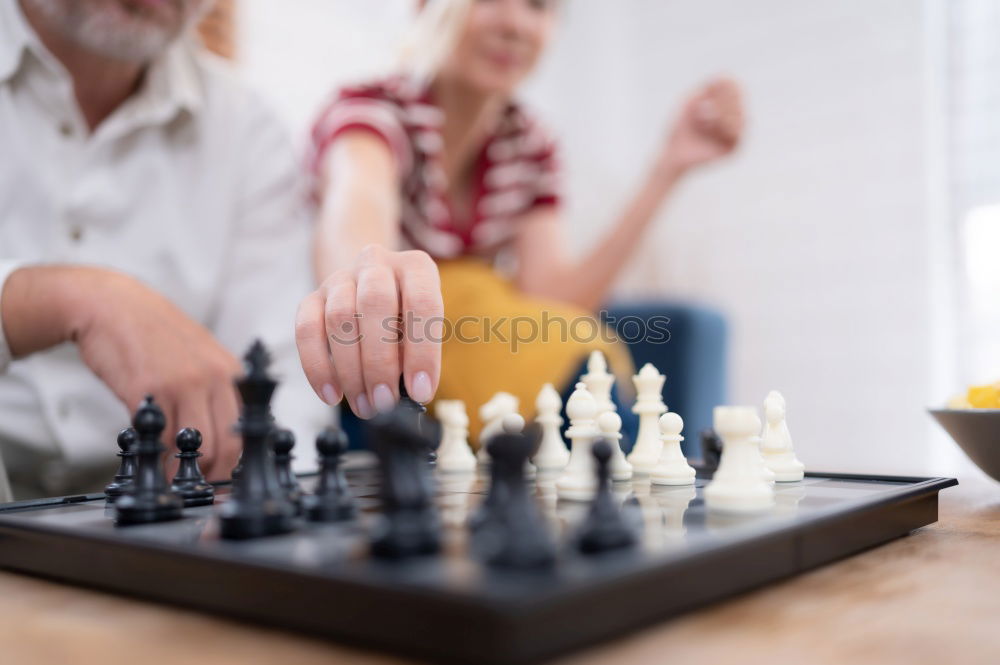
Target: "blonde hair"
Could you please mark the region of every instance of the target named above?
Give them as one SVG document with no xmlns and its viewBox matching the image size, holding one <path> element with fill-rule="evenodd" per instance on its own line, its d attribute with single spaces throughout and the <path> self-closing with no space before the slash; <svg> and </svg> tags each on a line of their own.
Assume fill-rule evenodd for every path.
<svg viewBox="0 0 1000 665">
<path fill-rule="evenodd" d="M 471 5 L 475 0 L 429 0 L 422 9 L 408 34 L 404 40 L 400 50 L 400 63 L 405 72 L 421 80 L 429 80 L 437 74 L 448 56 L 457 44 Z"/>
</svg>

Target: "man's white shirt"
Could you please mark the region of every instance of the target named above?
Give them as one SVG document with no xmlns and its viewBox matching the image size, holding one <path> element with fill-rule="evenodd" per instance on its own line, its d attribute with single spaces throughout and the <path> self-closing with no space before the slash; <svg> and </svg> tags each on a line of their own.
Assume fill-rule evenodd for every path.
<svg viewBox="0 0 1000 665">
<path fill-rule="evenodd" d="M 294 314 L 298 300 L 310 290 L 309 232 L 298 165 L 282 127 L 255 95 L 244 88 L 222 63 L 183 39 L 148 68 L 142 87 L 91 134 L 75 103 L 70 76 L 30 29 L 16 2 L 0 1 L 0 294 L 6 277 L 20 265 L 55 263 L 104 266 L 131 274 L 159 292 L 213 332 L 223 345 L 237 355 L 258 336 L 271 347 L 282 382 L 275 399 L 276 418 L 305 438 L 322 425 L 330 413 L 307 386 L 294 350 Z M 80 360 L 75 346 L 68 344 L 13 362 L 0 329 L 0 451 L 51 457 L 54 466 L 88 465 L 114 458 L 116 431 L 128 424 L 129 412 Z M 16 454 L 7 457 L 8 468 L 16 465 Z M 299 454 L 306 463 L 313 454 Z"/>
</svg>

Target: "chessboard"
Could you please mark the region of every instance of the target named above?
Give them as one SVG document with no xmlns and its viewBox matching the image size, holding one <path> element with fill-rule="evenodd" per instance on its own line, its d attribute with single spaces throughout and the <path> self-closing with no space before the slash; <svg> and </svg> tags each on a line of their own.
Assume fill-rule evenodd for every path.
<svg viewBox="0 0 1000 665">
<path fill-rule="evenodd" d="M 773 508 L 749 514 L 720 513 L 707 509 L 702 495 L 710 474 L 700 469 L 692 486 L 652 486 L 647 478 L 614 483 L 609 490 L 624 519 L 639 535 L 634 545 L 596 553 L 581 551 L 576 537 L 591 504 L 559 499 L 554 476 L 538 471 L 525 481 L 557 548 L 552 565 L 520 568 L 491 565 L 473 552 L 468 524 L 480 508 L 491 482 L 483 470 L 467 473 L 429 472 L 441 538 L 439 552 L 405 557 L 376 557 L 371 554 L 371 535 L 383 518 L 383 474 L 370 453 L 347 453 L 341 469 L 358 512 L 352 519 L 315 523 L 297 516 L 290 532 L 247 539 L 220 538 L 220 514 L 231 499 L 230 485 L 217 485 L 214 505 L 186 507 L 180 520 L 116 526 L 115 508 L 102 493 L 0 505 L 0 566 L 17 571 L 377 648 L 436 662 L 502 664 L 531 662 L 618 635 L 679 613 L 787 577 L 902 536 L 936 520 L 938 491 L 957 483 L 952 479 L 808 473 L 802 481 L 776 484 Z M 300 477 L 302 492 L 314 493 L 317 476 Z"/>
</svg>

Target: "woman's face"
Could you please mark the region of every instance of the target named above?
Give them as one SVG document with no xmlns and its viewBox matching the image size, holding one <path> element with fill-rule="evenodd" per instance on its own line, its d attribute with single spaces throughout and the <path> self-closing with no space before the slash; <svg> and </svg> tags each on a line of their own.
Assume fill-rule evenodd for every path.
<svg viewBox="0 0 1000 665">
<path fill-rule="evenodd" d="M 553 27 L 557 0 L 472 0 L 466 20 L 454 50 L 444 64 L 442 73 L 458 78 L 468 85 L 488 93 L 511 94 L 535 66 L 549 40 Z"/>
</svg>

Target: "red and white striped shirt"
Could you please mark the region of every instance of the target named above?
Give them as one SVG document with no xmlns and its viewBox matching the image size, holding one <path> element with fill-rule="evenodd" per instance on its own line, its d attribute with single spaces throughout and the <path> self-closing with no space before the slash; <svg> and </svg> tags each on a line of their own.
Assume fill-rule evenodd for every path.
<svg viewBox="0 0 1000 665">
<path fill-rule="evenodd" d="M 327 150 L 341 133 L 356 129 L 371 131 L 386 141 L 398 166 L 402 208 L 401 233 L 409 247 L 420 249 L 439 259 L 471 255 L 491 257 L 514 238 L 517 218 L 538 207 L 559 204 L 559 167 L 555 143 L 543 127 L 516 104 L 509 103 L 496 130 L 482 145 L 473 164 L 470 219 L 460 219 L 447 194 L 448 182 L 441 164 L 443 111 L 434 104 L 428 89 L 398 76 L 372 84 L 343 89 L 321 113 L 313 128 L 309 167 L 314 176 L 318 174 Z"/>
</svg>

